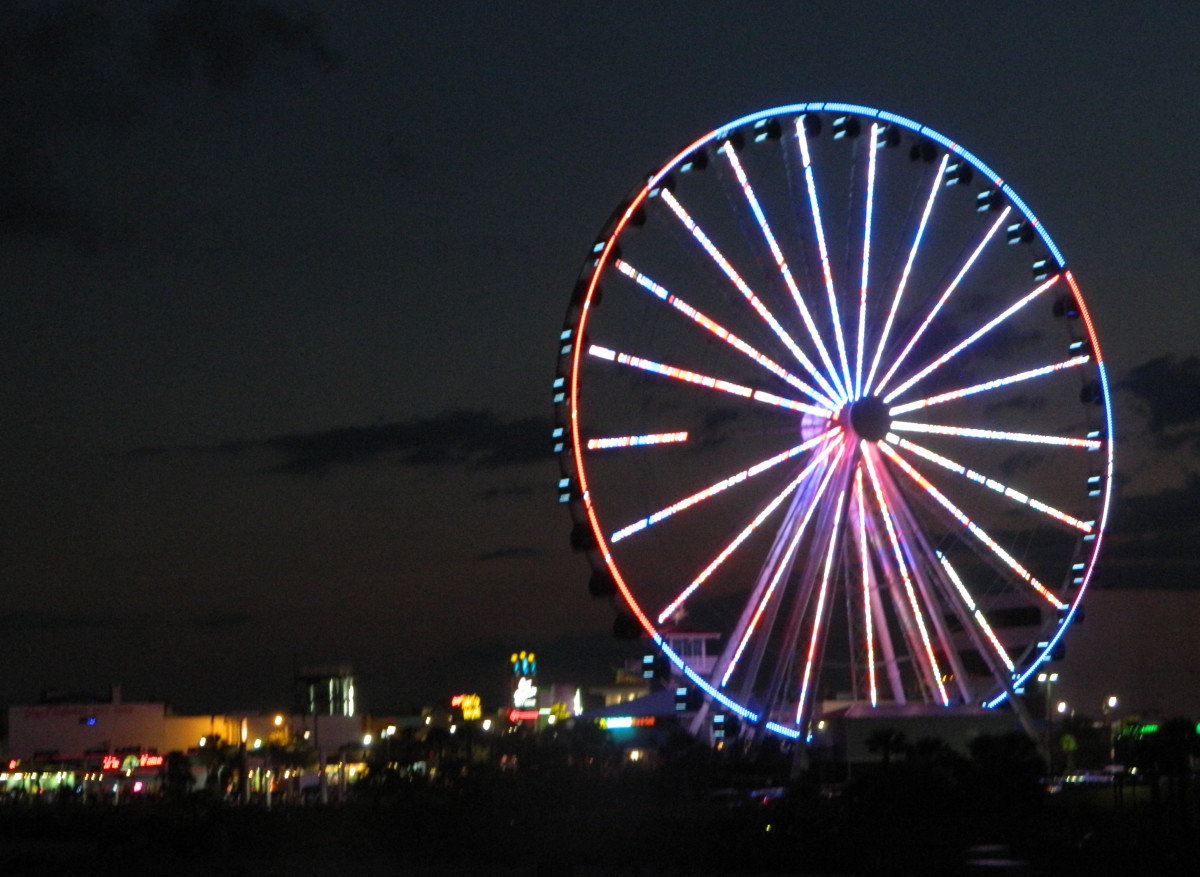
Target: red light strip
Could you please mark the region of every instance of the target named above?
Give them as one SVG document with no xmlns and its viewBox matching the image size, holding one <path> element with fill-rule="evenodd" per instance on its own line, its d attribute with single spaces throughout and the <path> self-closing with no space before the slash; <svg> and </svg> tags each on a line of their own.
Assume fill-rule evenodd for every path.
<svg viewBox="0 0 1200 877">
<path fill-rule="evenodd" d="M 668 189 L 663 189 L 660 196 L 672 211 L 747 301 L 780 339 L 796 359 L 802 363 L 808 362 L 806 357 L 793 339 L 708 237 L 701 227 L 697 224 Z M 824 379 L 817 371 L 809 369 L 820 384 Z M 830 392 L 831 397 L 839 397 L 838 393 Z M 833 387 L 827 387 L 831 392 Z"/>
<path fill-rule="evenodd" d="M 942 673 L 934 652 L 915 589 L 913 585 L 891 514 L 877 473 L 867 443 L 863 442 L 863 460 L 870 478 L 877 503 L 901 577 L 910 608 L 913 614 L 927 659 L 931 677 L 944 705 L 949 705 L 949 699 L 942 680 Z"/>
<path fill-rule="evenodd" d="M 879 383 L 877 390 L 881 392 L 945 304 L 982 253 L 987 244 L 991 241 L 1007 219 L 1012 207 L 1006 207 L 995 222 L 986 233 L 971 255 L 962 266 L 959 272 L 947 287 L 941 296 Z"/>
<path fill-rule="evenodd" d="M 661 624 L 675 612 L 749 536 L 812 472 L 829 453 L 836 444 L 830 441 L 813 459 L 803 471 L 758 513 L 755 517 L 713 560 L 688 586 L 659 613 L 657 621 Z M 840 429 L 823 433 L 825 439 L 840 433 Z"/>
<path fill-rule="evenodd" d="M 872 707 L 877 706 L 878 698 L 875 662 L 873 619 L 871 592 L 871 567 L 868 540 L 863 481 L 863 469 L 861 464 L 855 469 L 854 498 L 858 518 L 860 563 L 862 579 L 863 614 L 867 656 L 869 695 Z"/>
<path fill-rule="evenodd" d="M 864 222 L 860 303 L 857 338 L 854 398 L 862 397 L 862 388 L 867 310 L 869 269 L 877 157 L 878 149 L 878 122 L 871 126 L 869 153 L 867 189 Z"/>
<path fill-rule="evenodd" d="M 588 439 L 587 450 L 599 450 L 687 442 L 689 435 L 687 431 L 642 435 L 599 438 Z"/>
<path fill-rule="evenodd" d="M 1101 441 L 1093 439 L 1011 432 L 944 425 L 919 423 L 904 421 L 892 421 L 890 427 L 898 431 L 946 435 L 958 437 L 1009 441 L 1067 447 L 1076 447 L 1094 451 L 1100 449 Z"/>
<path fill-rule="evenodd" d="M 870 394 L 875 375 L 895 318 L 901 298 L 905 289 L 937 195 L 940 190 L 943 177 L 951 153 L 945 153 L 942 158 L 938 173 L 933 178 L 932 183 L 920 223 L 914 237 L 909 256 L 893 297 L 892 303 L 873 360 L 865 386 L 865 393 Z"/>
<path fill-rule="evenodd" d="M 797 400 L 788 399 L 760 390 L 755 390 L 739 384 L 625 353 L 621 353 L 598 345 L 591 345 L 588 351 L 589 355 L 615 363 L 639 369 L 674 379 L 787 409 L 815 415 L 823 419 L 832 418 L 832 412 Z"/>
<path fill-rule="evenodd" d="M 1094 523 L 1080 520 L 1008 486 L 932 451 L 893 434 L 889 434 L 888 440 L 911 452 L 975 482 L 985 486 L 1019 503 L 1026 505 L 1084 533 L 1094 532 Z"/>
<path fill-rule="evenodd" d="M 724 151 L 742 188 L 743 192 L 764 236 L 796 306 L 800 313 L 808 331 L 829 374 L 836 376 L 836 370 L 808 308 L 765 216 L 734 149 L 726 145 Z M 806 361 L 806 366 L 813 375 L 820 373 Z"/>
<path fill-rule="evenodd" d="M 880 443 L 876 446 L 886 454 L 904 471 L 955 518 L 995 554 L 1014 572 L 1056 609 L 1066 609 L 1068 605 L 1058 598 L 982 529 L 898 454 L 890 444 Z"/>
<path fill-rule="evenodd" d="M 817 444 L 828 439 L 831 433 L 824 432 L 775 456 L 763 461 L 715 483 L 704 489 L 614 532 L 609 538 L 614 543 L 646 528 L 674 514 L 726 490 L 800 454 Z"/>
<path fill-rule="evenodd" d="M 831 442 L 831 447 L 837 447 L 837 455 L 826 471 L 817 491 L 793 537 L 750 621 L 728 666 L 722 676 L 720 687 L 725 687 L 733 673 L 785 571 L 790 568 L 791 560 L 806 529 L 841 459 L 846 447 L 846 441 Z"/>
<path fill-rule="evenodd" d="M 676 309 L 705 329 L 774 374 L 808 395 L 816 402 L 834 411 L 838 406 L 824 394 L 794 375 L 709 317 L 637 270 L 626 261 L 618 259 L 615 264 L 617 269 L 636 283 Z M 806 357 L 801 361 L 810 374 L 819 375 L 817 369 Z"/>
<path fill-rule="evenodd" d="M 1059 275 L 1055 275 L 1044 283 L 1006 309 L 954 347 L 947 351 L 884 397 L 884 402 L 888 403 L 972 344 L 996 326 L 1027 305 L 1054 285 L 1059 280 Z"/>
<path fill-rule="evenodd" d="M 805 177 L 827 292 L 833 326 L 845 381 L 846 396 L 851 388 L 848 360 L 836 295 L 815 185 L 815 179 L 804 126 L 804 117 L 800 116 L 796 118 L 795 129 L 801 152 Z M 836 378 L 836 372 L 831 370 L 831 375 Z"/>
<path fill-rule="evenodd" d="M 834 518 L 830 532 L 817 605 L 814 612 L 809 646 L 807 651 L 796 714 L 795 724 L 801 725 L 804 708 L 808 700 L 808 693 L 824 618 L 826 600 L 828 595 L 834 557 L 841 545 L 839 537 L 840 524 L 845 504 L 846 492 L 844 488 L 842 494 L 838 497 Z"/>
<path fill-rule="evenodd" d="M 1091 361 L 1091 357 L 1087 355 L 1080 355 L 1061 362 L 1029 370 L 968 387 L 944 393 L 891 408 L 888 413 L 893 417 L 910 411 L 935 405 L 1038 377 L 1065 369 L 1083 365 Z"/>
<path fill-rule="evenodd" d="M 984 616 L 975 603 L 948 559 L 940 552 L 936 552 L 938 559 L 952 582 L 955 586 L 968 609 L 1000 658 L 1010 672 L 1015 671 L 1015 665 Z"/>
</svg>

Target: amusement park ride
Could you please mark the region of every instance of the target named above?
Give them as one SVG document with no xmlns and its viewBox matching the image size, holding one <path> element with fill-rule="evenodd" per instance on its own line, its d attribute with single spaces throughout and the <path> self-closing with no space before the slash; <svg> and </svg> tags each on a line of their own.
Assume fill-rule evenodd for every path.
<svg viewBox="0 0 1200 877">
<path fill-rule="evenodd" d="M 706 702 L 692 728 L 698 732 L 706 710 L 737 717 L 742 735 L 804 739 L 815 721 L 835 706 L 1022 707 L 1015 693 L 1057 651 L 1093 577 L 1111 499 L 1113 467 L 1112 408 L 1099 343 L 1078 282 L 1040 221 L 1007 182 L 956 142 L 912 120 L 861 105 L 805 103 L 758 111 L 698 137 L 642 182 L 606 221 L 574 287 L 561 336 L 554 394 L 561 497 L 574 518 L 572 541 L 593 564 L 592 592 L 619 605 L 618 630 L 648 637 Z M 670 632 L 681 627 L 715 633 L 715 658 L 698 667 L 669 646 Z"/>
</svg>

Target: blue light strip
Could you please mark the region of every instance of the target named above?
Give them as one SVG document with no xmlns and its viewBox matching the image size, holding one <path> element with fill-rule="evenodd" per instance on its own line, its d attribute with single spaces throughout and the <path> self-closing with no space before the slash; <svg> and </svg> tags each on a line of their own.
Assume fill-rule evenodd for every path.
<svg viewBox="0 0 1200 877">
<path fill-rule="evenodd" d="M 1037 232 L 1059 267 L 1066 268 L 1065 258 L 1032 211 L 1014 190 L 976 156 L 937 131 L 906 117 L 861 105 L 835 102 L 806 102 L 779 106 L 744 115 L 696 139 L 647 180 L 645 187 L 626 213 L 626 221 L 636 205 L 671 172 L 697 150 L 715 140 L 726 138 L 739 127 L 777 116 L 821 112 L 848 113 L 881 120 L 907 129 L 940 144 L 949 152 L 959 156 L 993 183 L 1020 212 Z M 711 697 L 745 719 L 757 723 L 759 716 L 732 701 L 695 674 L 662 640 L 661 636 L 653 634 L 655 641 L 669 658 L 696 684 Z M 1078 606 L 1076 601 L 1045 649 L 1026 671 L 1013 681 L 1018 688 L 1044 662 L 1067 628 Z M 1109 449 L 1109 484 L 1112 470 L 1112 410 L 1110 402 L 1105 411 L 1107 431 L 1106 442 Z M 802 736 L 798 730 L 770 721 L 765 724 L 768 730 L 793 739 Z M 1096 356 L 1105 401 L 1111 399 L 1105 368 Z M 1112 492 L 1106 495 L 1105 507 L 1097 528 L 1102 530 Z M 562 356 L 573 352 L 573 345 L 564 334 Z M 1006 691 L 984 705 L 993 708 L 1007 697 Z M 607 247 L 599 259 L 604 260 L 608 251 Z"/>
<path fill-rule="evenodd" d="M 659 634 L 655 631 L 653 638 L 656 644 L 660 649 L 684 674 L 691 681 L 700 688 L 711 698 L 750 722 L 759 723 L 760 716 L 739 704 L 718 690 L 700 676 L 678 656 Z"/>
</svg>

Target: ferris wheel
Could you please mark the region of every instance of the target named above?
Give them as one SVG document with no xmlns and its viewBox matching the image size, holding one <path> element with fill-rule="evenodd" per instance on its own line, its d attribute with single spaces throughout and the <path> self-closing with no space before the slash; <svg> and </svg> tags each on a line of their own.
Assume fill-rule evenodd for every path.
<svg viewBox="0 0 1200 877">
<path fill-rule="evenodd" d="M 1113 468 L 1112 406 L 1099 345 L 1081 290 L 1065 259 L 1028 206 L 1004 180 L 959 144 L 910 119 L 854 104 L 804 103 L 756 112 L 715 129 L 681 149 L 615 210 L 597 238 L 573 292 L 561 336 L 555 394 L 561 495 L 576 521 L 571 540 L 593 562 L 592 592 L 618 600 L 624 621 L 650 639 L 711 708 L 756 729 L 798 739 L 827 710 L 846 704 L 998 705 L 1020 688 L 1036 667 L 1055 656 L 1093 575 L 1111 499 Z M 680 631 L 703 635 L 714 647 L 699 657 L 675 646 Z"/>
</svg>

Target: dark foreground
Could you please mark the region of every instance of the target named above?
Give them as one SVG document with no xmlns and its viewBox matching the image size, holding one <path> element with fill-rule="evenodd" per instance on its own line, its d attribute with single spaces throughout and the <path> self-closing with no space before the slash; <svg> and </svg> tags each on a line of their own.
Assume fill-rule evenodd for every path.
<svg viewBox="0 0 1200 877">
<path fill-rule="evenodd" d="M 745 793 L 666 800 L 651 777 L 598 780 L 505 778 L 447 789 L 403 789 L 338 806 L 274 809 L 229 806 L 196 800 L 111 807 L 73 804 L 13 806 L 0 809 L 0 874 L 249 875 L 452 875 L 472 873 L 503 875 L 667 875 L 1068 873 L 1199 874 L 1194 821 L 1142 788 L 1117 806 L 1111 788 L 1075 790 L 1032 803 L 1024 813 L 986 813 L 987 802 L 966 807 L 960 816 L 923 812 L 922 800 L 895 789 L 881 799 L 831 797 L 799 789 L 765 804 Z"/>
</svg>

